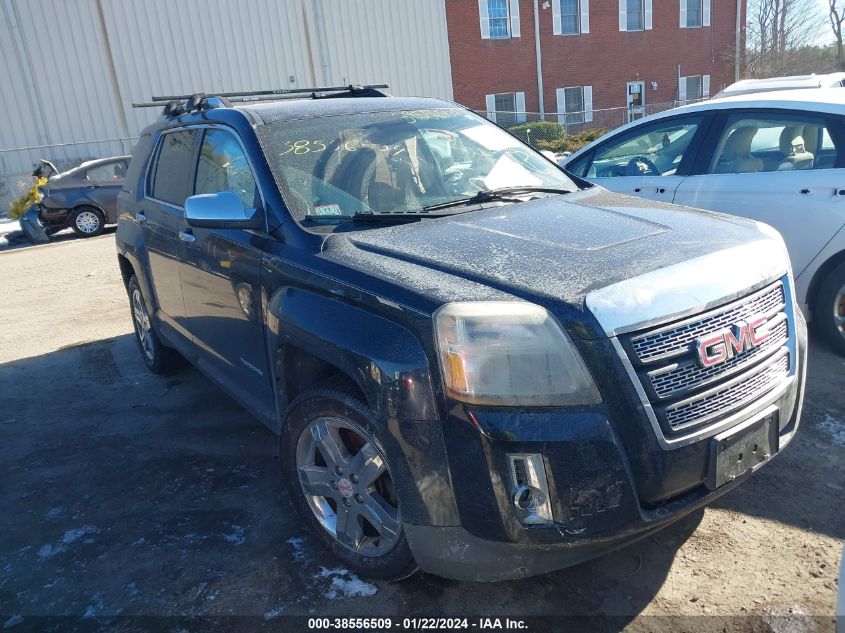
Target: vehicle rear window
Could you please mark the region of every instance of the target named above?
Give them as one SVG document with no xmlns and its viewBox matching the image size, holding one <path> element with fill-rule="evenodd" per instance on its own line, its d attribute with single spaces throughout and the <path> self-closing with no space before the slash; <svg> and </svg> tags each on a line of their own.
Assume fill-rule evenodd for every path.
<svg viewBox="0 0 845 633">
<path fill-rule="evenodd" d="M 160 150 L 158 154 L 151 184 L 152 197 L 158 200 L 182 207 L 190 193 L 189 175 L 191 167 L 196 130 L 191 129 L 168 133 L 163 136 Z"/>
</svg>

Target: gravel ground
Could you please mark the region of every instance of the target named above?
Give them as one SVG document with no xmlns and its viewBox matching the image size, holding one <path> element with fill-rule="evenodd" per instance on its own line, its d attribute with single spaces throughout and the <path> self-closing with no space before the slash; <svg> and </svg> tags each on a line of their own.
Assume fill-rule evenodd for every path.
<svg viewBox="0 0 845 633">
<path fill-rule="evenodd" d="M 113 616 L 257 616 L 230 626 L 255 630 L 254 622 L 283 623 L 286 615 L 490 615 L 605 616 L 605 629 L 650 630 L 833 631 L 834 596 L 845 530 L 845 361 L 813 343 L 803 426 L 791 447 L 753 478 L 709 508 L 651 538 L 593 562 L 525 581 L 483 585 L 450 581 L 422 574 L 397 584 L 364 581 L 341 568 L 303 531 L 279 482 L 276 437 L 191 367 L 166 378 L 145 371 L 132 336 L 128 305 L 116 265 L 113 233 L 89 240 L 76 239 L 0 252 L 0 395 L 0 626 L 15 631 L 53 627 L 68 631 L 71 621 L 117 629 L 134 620 Z M 63 616 L 73 619 L 49 621 L 42 616 Z M 687 621 L 653 616 L 688 616 Z"/>
</svg>

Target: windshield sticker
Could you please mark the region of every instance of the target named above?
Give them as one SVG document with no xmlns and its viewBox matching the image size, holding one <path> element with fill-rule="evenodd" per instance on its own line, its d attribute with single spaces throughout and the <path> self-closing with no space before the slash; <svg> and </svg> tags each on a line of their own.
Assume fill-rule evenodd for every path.
<svg viewBox="0 0 845 633">
<path fill-rule="evenodd" d="M 522 146 L 521 142 L 514 137 L 496 127 L 486 124 L 476 126 L 459 130 L 459 132 L 482 146 L 489 151 L 499 151 Z"/>
<path fill-rule="evenodd" d="M 341 209 L 338 204 L 330 204 L 326 205 L 314 206 L 314 215 L 321 216 L 329 216 L 342 215 Z"/>
</svg>

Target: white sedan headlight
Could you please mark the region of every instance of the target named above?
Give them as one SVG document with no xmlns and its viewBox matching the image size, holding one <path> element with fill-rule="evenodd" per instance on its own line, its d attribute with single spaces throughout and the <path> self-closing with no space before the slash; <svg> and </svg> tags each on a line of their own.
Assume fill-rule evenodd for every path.
<svg viewBox="0 0 845 633">
<path fill-rule="evenodd" d="M 543 307 L 524 302 L 467 302 L 446 304 L 434 314 L 434 324 L 440 361 L 446 390 L 449 396 L 466 403 L 500 406 L 564 406 L 601 403 L 601 396 L 583 361 L 570 339 L 557 322 Z"/>
</svg>

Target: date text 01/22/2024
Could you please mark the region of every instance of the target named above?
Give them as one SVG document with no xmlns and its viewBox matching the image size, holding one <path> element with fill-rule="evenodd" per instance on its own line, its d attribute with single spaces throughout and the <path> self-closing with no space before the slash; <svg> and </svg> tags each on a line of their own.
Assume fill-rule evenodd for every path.
<svg viewBox="0 0 845 633">
<path fill-rule="evenodd" d="M 521 619 L 489 617 L 483 617 L 475 619 L 459 618 L 414 617 L 395 621 L 390 618 L 309 618 L 308 623 L 308 630 L 330 629 L 339 630 L 354 630 L 369 629 L 380 631 L 397 629 L 402 630 L 469 630 L 473 629 L 482 630 L 527 630 L 527 623 Z"/>
</svg>

